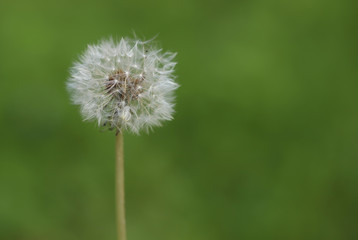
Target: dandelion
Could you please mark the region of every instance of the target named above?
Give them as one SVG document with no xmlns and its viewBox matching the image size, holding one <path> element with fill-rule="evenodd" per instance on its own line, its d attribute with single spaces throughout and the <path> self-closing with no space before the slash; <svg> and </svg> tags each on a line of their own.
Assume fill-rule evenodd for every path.
<svg viewBox="0 0 358 240">
<path fill-rule="evenodd" d="M 96 45 L 90 45 L 80 58 L 71 69 L 71 75 L 67 82 L 67 86 L 72 98 L 73 103 L 80 106 L 84 120 L 96 120 L 99 126 L 116 131 L 116 186 L 118 233 L 118 240 L 126 240 L 124 197 L 124 172 L 123 149 L 123 131 L 127 130 L 138 135 L 142 130 L 148 131 L 156 126 L 160 126 L 163 121 L 172 119 L 174 103 L 174 90 L 178 88 L 178 84 L 174 82 L 175 77 L 173 73 L 176 64 L 173 60 L 176 54 L 162 51 L 151 46 L 151 41 L 142 41 L 122 38 L 118 43 L 113 40 L 105 40 Z"/>
<path fill-rule="evenodd" d="M 155 49 L 149 46 L 149 42 L 127 39 L 122 39 L 118 44 L 112 40 L 107 40 L 103 41 L 98 45 L 91 45 L 74 65 L 71 70 L 71 76 L 68 81 L 68 88 L 72 96 L 73 103 L 81 106 L 81 112 L 85 120 L 97 120 L 99 126 L 106 127 L 111 130 L 115 129 L 117 133 L 126 130 L 130 131 L 137 134 L 142 130 L 147 131 L 155 126 L 160 126 L 163 120 L 172 120 L 173 108 L 173 92 L 178 86 L 174 81 L 173 71 L 176 63 L 172 61 L 175 56 L 175 53 L 162 53 L 161 49 Z"/>
</svg>

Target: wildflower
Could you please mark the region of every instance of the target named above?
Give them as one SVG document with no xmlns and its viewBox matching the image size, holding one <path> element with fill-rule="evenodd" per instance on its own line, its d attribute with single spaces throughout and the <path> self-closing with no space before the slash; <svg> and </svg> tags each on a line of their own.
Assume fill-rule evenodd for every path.
<svg viewBox="0 0 358 240">
<path fill-rule="evenodd" d="M 111 130 L 115 129 L 118 133 L 127 130 L 137 134 L 142 130 L 148 130 L 155 126 L 160 126 L 163 120 L 172 120 L 174 102 L 174 90 L 178 88 L 178 84 L 174 82 L 175 77 L 173 74 L 176 63 L 172 61 L 176 54 L 168 52 L 164 53 L 159 49 L 152 48 L 149 41 L 144 42 L 142 41 L 122 38 L 118 43 L 111 39 L 102 41 L 97 45 L 90 45 L 80 58 L 74 65 L 71 70 L 71 76 L 67 82 L 67 86 L 72 98 L 74 104 L 81 106 L 81 112 L 85 120 L 97 120 L 99 126 L 103 126 Z"/>
</svg>

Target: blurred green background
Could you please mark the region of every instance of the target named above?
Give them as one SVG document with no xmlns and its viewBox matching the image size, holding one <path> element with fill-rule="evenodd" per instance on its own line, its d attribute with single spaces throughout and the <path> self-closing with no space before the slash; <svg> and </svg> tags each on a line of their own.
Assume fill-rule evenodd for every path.
<svg viewBox="0 0 358 240">
<path fill-rule="evenodd" d="M 71 105 L 65 86 L 71 65 L 89 44 L 106 37 L 133 36 L 133 30 L 139 37 L 149 39 L 156 35 L 163 49 L 178 52 L 177 79 L 181 87 L 177 92 L 176 119 L 148 135 L 136 136 L 125 134 L 127 223 L 129 240 L 298 239 L 358 239 L 358 94 L 357 1 L 341 0 L 266 1 L 262 0 L 168 0 L 140 1 L 78 0 L 49 1 L 1 0 L 0 7 L 0 240 L 116 240 L 114 202 L 114 132 L 102 132 L 92 123 L 83 123 L 77 106 Z"/>
</svg>

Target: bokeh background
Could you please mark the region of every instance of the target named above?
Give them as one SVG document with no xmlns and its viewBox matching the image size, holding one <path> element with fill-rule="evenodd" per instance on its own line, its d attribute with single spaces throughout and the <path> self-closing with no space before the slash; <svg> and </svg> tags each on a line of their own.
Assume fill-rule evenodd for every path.
<svg viewBox="0 0 358 240">
<path fill-rule="evenodd" d="M 127 223 L 129 240 L 298 239 L 358 239 L 358 94 L 357 1 L 337 0 L 268 1 L 264 0 L 155 0 L 151 1 L 69 0 L 0 0 L 0 240 L 115 240 L 114 173 L 114 132 L 102 132 L 92 123 L 83 122 L 76 106 L 71 105 L 65 85 L 71 65 L 89 44 L 106 37 L 133 36 L 133 30 L 139 37 L 148 39 L 155 36 L 163 49 L 178 52 L 177 79 L 182 88 L 178 89 L 175 119 L 148 135 L 125 135 Z"/>
</svg>

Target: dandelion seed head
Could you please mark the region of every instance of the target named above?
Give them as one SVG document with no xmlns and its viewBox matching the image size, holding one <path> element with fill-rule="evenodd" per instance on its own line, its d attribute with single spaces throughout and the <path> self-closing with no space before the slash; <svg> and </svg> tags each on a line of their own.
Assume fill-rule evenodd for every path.
<svg viewBox="0 0 358 240">
<path fill-rule="evenodd" d="M 142 41 L 122 38 L 118 43 L 111 39 L 102 41 L 97 45 L 89 45 L 87 49 L 81 56 L 79 61 L 75 62 L 71 70 L 71 75 L 67 82 L 67 86 L 72 98 L 73 103 L 81 107 L 81 112 L 85 120 L 97 120 L 99 126 L 118 131 L 128 130 L 134 133 L 138 133 L 142 130 L 149 130 L 156 126 L 160 126 L 163 121 L 172 119 L 173 110 L 174 90 L 178 88 L 178 84 L 174 82 L 175 77 L 173 74 L 176 63 L 173 60 L 176 54 L 168 52 L 164 53 L 159 49 L 152 48 L 149 41 Z"/>
</svg>

